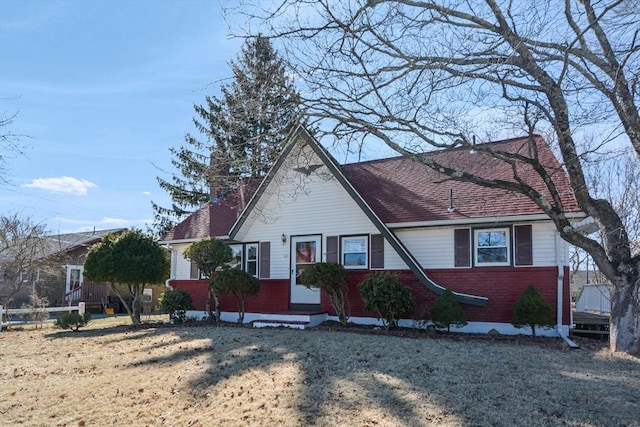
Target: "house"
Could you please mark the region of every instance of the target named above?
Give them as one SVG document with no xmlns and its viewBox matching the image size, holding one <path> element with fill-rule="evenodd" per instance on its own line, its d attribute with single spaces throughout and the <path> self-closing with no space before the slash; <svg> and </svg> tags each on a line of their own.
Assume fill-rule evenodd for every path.
<svg viewBox="0 0 640 427">
<path fill-rule="evenodd" d="M 84 265 L 90 247 L 101 242 L 107 234 L 118 235 L 126 232 L 128 228 L 118 228 L 105 230 L 94 230 L 90 232 L 83 232 L 57 235 L 48 237 L 54 253 L 63 255 L 64 263 L 65 281 L 64 304 L 70 304 L 74 305 L 81 301 L 85 303 L 86 307 L 101 311 L 105 308 L 113 308 L 115 313 L 123 313 L 125 309 L 118 296 L 111 291 L 108 283 L 92 283 L 84 280 Z M 158 300 L 164 288 L 156 285 L 145 288 L 143 296 L 144 311 L 155 311 L 159 310 Z"/>
<path fill-rule="evenodd" d="M 557 328 L 546 333 L 567 335 L 570 319 L 568 248 L 548 217 L 529 199 L 516 193 L 455 181 L 410 158 L 400 157 L 341 165 L 301 126 L 293 133 L 280 158 L 265 178 L 259 182 L 246 182 L 200 208 L 164 236 L 161 241 L 171 252 L 171 287 L 188 290 L 198 311 L 205 310 L 206 282 L 199 279 L 197 270 L 182 254 L 188 244 L 206 237 L 221 238 L 230 245 L 241 267 L 261 280 L 260 294 L 247 300 L 246 322 L 253 321 L 254 326 L 298 312 L 321 313 L 311 323 L 337 318 L 327 295 L 299 284 L 299 272 L 313 262 L 337 262 L 343 264 L 350 274 L 350 321 L 358 323 L 378 323 L 376 314 L 364 310 L 357 287 L 367 274 L 384 271 L 398 274 L 402 282 L 413 291 L 418 307 L 430 309 L 445 288 L 451 288 L 462 304 L 469 324 L 461 330 L 480 333 L 495 329 L 504 334 L 524 333 L 511 325 L 513 304 L 529 284 L 534 284 L 553 308 Z M 561 165 L 541 137 L 518 138 L 490 143 L 493 148 L 528 156 L 534 143 L 538 154 L 558 189 L 569 217 L 583 218 Z M 512 180 L 513 172 L 510 165 L 475 150 L 460 148 L 423 154 L 444 164 L 459 167 L 487 177 Z M 233 299 L 221 297 L 222 320 L 235 320 L 236 303 Z M 525 166 L 519 166 L 520 173 L 544 194 L 544 182 Z M 411 324 L 411 319 L 404 319 L 401 324 Z"/>
<path fill-rule="evenodd" d="M 60 306 L 64 304 L 76 304 L 82 300 L 89 307 L 93 306 L 101 308 L 109 302 L 108 284 L 102 283 L 85 283 L 83 276 L 84 264 L 89 248 L 100 241 L 108 234 L 118 234 L 127 230 L 123 228 L 115 229 L 42 236 L 25 243 L 16 242 L 12 250 L 6 253 L 1 266 L 0 283 L 0 296 L 4 294 L 11 295 L 12 305 L 18 306 L 27 301 L 34 291 L 48 299 L 51 306 Z M 23 271 L 18 272 L 19 268 L 16 263 L 23 264 Z M 10 252 L 15 252 L 13 257 Z"/>
<path fill-rule="evenodd" d="M 127 231 L 126 227 L 106 230 L 94 230 L 90 232 L 80 232 L 48 236 L 51 248 L 51 253 L 62 255 L 64 260 L 63 266 L 65 282 L 63 304 L 76 304 L 82 300 L 89 307 L 103 308 L 109 304 L 113 297 L 109 295 L 109 287 L 107 283 L 92 283 L 84 281 L 84 264 L 90 247 L 100 242 L 109 234 L 117 235 Z"/>
</svg>

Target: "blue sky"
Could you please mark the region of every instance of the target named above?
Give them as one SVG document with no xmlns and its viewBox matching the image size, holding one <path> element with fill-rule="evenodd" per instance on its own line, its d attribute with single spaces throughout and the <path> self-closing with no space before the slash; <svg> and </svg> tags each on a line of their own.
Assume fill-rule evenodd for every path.
<svg viewBox="0 0 640 427">
<path fill-rule="evenodd" d="M 47 226 L 52 233 L 123 227 L 144 227 L 153 217 L 151 200 L 166 206 L 170 200 L 156 182 L 157 166 L 171 171 L 169 148 L 181 145 L 186 132 L 192 131 L 193 104 L 202 102 L 207 94 L 217 94 L 220 80 L 231 76 L 227 62 L 238 54 L 243 41 L 229 38 L 218 0 L 112 0 L 108 1 L 36 0 L 0 0 L 0 110 L 5 116 L 18 113 L 8 131 L 21 135 L 26 154 L 10 158 L 8 162 L 10 185 L 0 185 L 0 214 L 17 212 Z"/>
</svg>

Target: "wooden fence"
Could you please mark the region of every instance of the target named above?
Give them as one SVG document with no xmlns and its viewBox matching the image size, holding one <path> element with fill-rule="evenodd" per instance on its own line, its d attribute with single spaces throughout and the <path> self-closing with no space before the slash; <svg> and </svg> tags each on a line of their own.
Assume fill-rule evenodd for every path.
<svg viewBox="0 0 640 427">
<path fill-rule="evenodd" d="M 66 312 L 77 311 L 81 315 L 85 314 L 85 302 L 81 302 L 76 306 L 55 307 L 37 308 L 30 308 L 14 309 L 4 308 L 0 304 L 0 330 L 5 326 L 19 324 L 25 324 L 42 323 L 38 321 L 11 321 L 10 316 L 30 313 L 34 313 L 46 311 L 47 313 L 58 312 Z M 52 322 L 55 320 L 48 320 L 48 322 Z M 7 321 L 2 320 L 6 317 Z"/>
</svg>

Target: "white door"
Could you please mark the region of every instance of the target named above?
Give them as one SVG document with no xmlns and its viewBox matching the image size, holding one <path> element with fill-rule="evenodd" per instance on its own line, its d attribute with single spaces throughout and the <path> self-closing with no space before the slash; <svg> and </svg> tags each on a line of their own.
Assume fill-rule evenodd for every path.
<svg viewBox="0 0 640 427">
<path fill-rule="evenodd" d="M 320 304 L 320 288 L 307 288 L 304 284 L 300 282 L 300 276 L 306 267 L 321 260 L 321 236 L 315 235 L 313 236 L 302 236 L 292 237 L 291 242 L 291 285 L 290 300 L 291 304 Z"/>
</svg>

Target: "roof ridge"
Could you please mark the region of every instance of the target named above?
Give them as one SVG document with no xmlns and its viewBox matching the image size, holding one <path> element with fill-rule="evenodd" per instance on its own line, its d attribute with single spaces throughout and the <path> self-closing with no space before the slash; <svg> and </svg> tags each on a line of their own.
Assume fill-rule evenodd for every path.
<svg viewBox="0 0 640 427">
<path fill-rule="evenodd" d="M 531 137 L 535 139 L 543 139 L 541 135 L 533 133 L 534 134 L 497 140 L 483 142 L 474 144 L 474 147 L 478 147 L 497 144 L 504 144 L 511 143 L 522 140 L 523 141 Z M 403 159 L 408 159 L 408 157 L 403 155 L 399 155 L 397 156 L 387 157 L 356 162 L 352 162 L 341 164 L 341 166 L 355 166 L 396 160 Z M 415 153 L 416 156 L 433 155 L 443 153 L 467 149 L 471 148 L 468 146 L 458 146 L 454 147 L 449 147 L 430 151 L 426 151 L 419 153 Z"/>
</svg>

